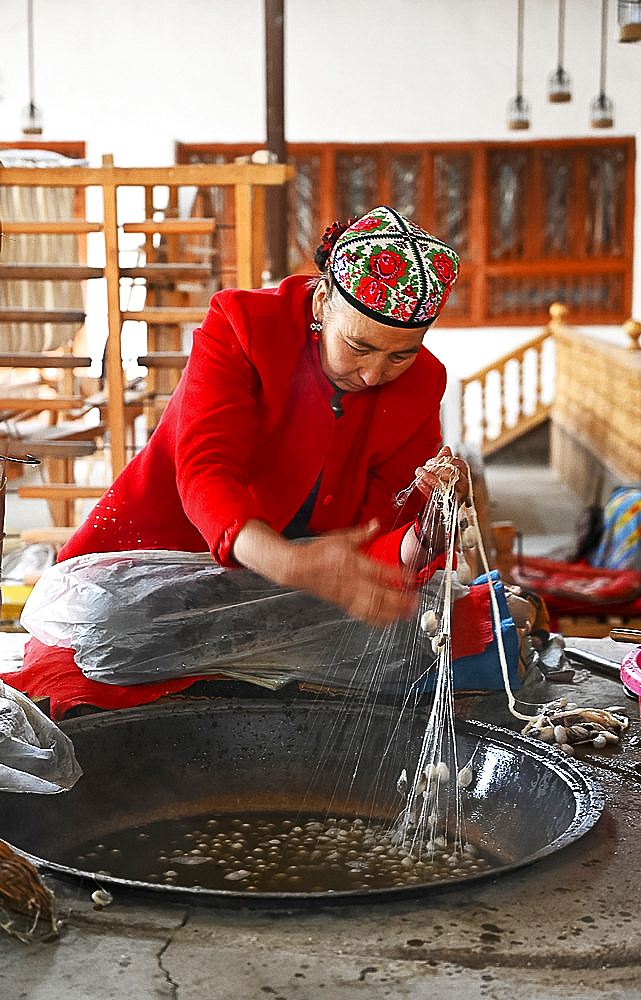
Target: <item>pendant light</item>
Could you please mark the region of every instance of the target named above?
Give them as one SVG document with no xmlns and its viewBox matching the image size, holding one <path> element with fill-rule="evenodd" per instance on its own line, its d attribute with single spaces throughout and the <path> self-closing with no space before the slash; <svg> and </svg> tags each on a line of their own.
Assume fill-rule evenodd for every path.
<svg viewBox="0 0 641 1000">
<path fill-rule="evenodd" d="M 592 101 L 590 107 L 590 123 L 593 128 L 605 128 L 612 127 L 614 123 L 614 106 L 612 100 L 606 95 L 605 88 L 606 66 L 607 32 L 608 0 L 602 0 L 601 35 L 600 80 L 600 92 Z"/>
<path fill-rule="evenodd" d="M 530 128 L 530 107 L 522 92 L 523 78 L 523 38 L 524 16 L 524 0 L 518 0 L 517 47 L 516 90 L 516 96 L 508 103 L 507 114 L 507 122 L 509 130 L 524 130 Z"/>
<path fill-rule="evenodd" d="M 571 83 L 569 75 L 563 67 L 565 31 L 565 0 L 559 0 L 558 35 L 558 48 L 557 69 L 548 76 L 548 100 L 553 103 L 564 103 L 571 101 Z"/>
<path fill-rule="evenodd" d="M 28 56 L 29 78 L 29 103 L 22 111 L 22 131 L 24 135 L 41 135 L 43 130 L 41 113 L 35 103 L 34 96 L 34 50 L 33 11 L 33 0 L 28 0 Z"/>
<path fill-rule="evenodd" d="M 641 0 L 618 0 L 618 8 L 619 42 L 632 42 L 641 41 Z"/>
</svg>

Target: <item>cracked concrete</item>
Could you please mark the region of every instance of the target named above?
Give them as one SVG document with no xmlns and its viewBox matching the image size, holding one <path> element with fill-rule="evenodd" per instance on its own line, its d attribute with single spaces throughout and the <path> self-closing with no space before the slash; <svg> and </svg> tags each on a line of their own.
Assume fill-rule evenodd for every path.
<svg viewBox="0 0 641 1000">
<path fill-rule="evenodd" d="M 131 996 L 137 1000 L 356 1000 L 451 998 L 462 1000 L 637 1000 L 641 995 L 641 924 L 638 919 L 641 799 L 641 777 L 633 766 L 641 760 L 638 702 L 628 702 L 633 725 L 621 751 L 610 758 L 594 754 L 582 765 L 603 789 L 606 807 L 596 825 L 581 840 L 527 867 L 447 890 L 430 891 L 420 898 L 302 909 L 231 909 L 185 905 L 175 901 L 116 891 L 112 905 L 96 911 L 91 899 L 92 885 L 45 877 L 56 896 L 64 923 L 58 940 L 25 944 L 3 934 L 0 938 L 0 997 L 4 1000 L 104 1000 Z M 573 696 L 583 704 L 621 703 L 620 685 L 609 679 L 590 677 Z"/>
</svg>

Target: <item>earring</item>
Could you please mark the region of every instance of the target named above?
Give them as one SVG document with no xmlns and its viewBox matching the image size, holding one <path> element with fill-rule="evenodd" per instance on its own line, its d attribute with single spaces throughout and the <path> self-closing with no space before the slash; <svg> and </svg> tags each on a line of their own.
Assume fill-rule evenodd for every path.
<svg viewBox="0 0 641 1000">
<path fill-rule="evenodd" d="M 315 320 L 310 323 L 310 328 L 312 332 L 312 339 L 318 341 L 322 330 L 322 323 Z"/>
</svg>

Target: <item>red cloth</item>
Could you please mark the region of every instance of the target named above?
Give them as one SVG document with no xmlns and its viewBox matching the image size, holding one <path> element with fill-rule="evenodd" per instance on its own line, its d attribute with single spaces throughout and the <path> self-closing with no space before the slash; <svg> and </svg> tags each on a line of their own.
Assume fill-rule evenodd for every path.
<svg viewBox="0 0 641 1000">
<path fill-rule="evenodd" d="M 451 632 L 452 636 L 452 656 L 454 660 L 465 656 L 478 655 L 484 651 L 493 639 L 492 614 L 489 588 L 487 584 L 481 584 L 471 587 L 468 595 L 455 601 L 452 608 Z"/>
<path fill-rule="evenodd" d="M 87 679 L 75 665 L 73 649 L 49 646 L 32 637 L 26 643 L 23 667 L 19 670 L 1 675 L 4 682 L 15 689 L 23 692 L 32 698 L 49 697 L 51 719 L 59 722 L 71 708 L 80 705 L 91 705 L 106 709 L 121 709 L 152 702 L 167 695 L 184 689 L 200 678 L 179 679 L 151 685 L 137 685 L 126 687 L 103 684 Z"/>
<path fill-rule="evenodd" d="M 343 416 L 336 420 L 328 403 L 333 390 L 321 369 L 317 346 L 310 334 L 312 284 L 303 276 L 290 276 L 277 289 L 221 292 L 214 296 L 202 327 L 196 330 L 188 364 L 151 440 L 124 470 L 60 553 L 60 560 L 88 552 L 149 548 L 209 551 L 220 564 L 228 565 L 235 536 L 248 519 L 260 518 L 281 532 L 307 497 L 322 470 L 322 478 L 309 529 L 317 533 L 365 522 L 376 515 L 384 533 L 397 529 L 399 514 L 392 501 L 393 494 L 413 480 L 415 468 L 437 452 L 441 438 L 439 408 L 446 383 L 442 364 L 423 347 L 410 368 L 392 382 L 343 397 Z M 369 548 L 372 556 L 397 560 L 402 529 L 397 530 L 391 544 L 384 536 Z M 406 522 L 417 514 L 422 497 L 415 492 L 403 512 Z"/>
<path fill-rule="evenodd" d="M 549 611 L 595 615 L 601 614 L 629 613 L 638 605 L 641 609 L 641 573 L 631 570 L 613 570 L 592 566 L 585 562 L 568 563 L 535 557 L 521 557 L 512 569 L 512 578 L 517 585 L 542 595 Z"/>
<path fill-rule="evenodd" d="M 203 678 L 192 677 L 152 684 L 121 686 L 100 683 L 86 678 L 74 663 L 74 650 L 48 646 L 31 637 L 26 646 L 22 669 L 1 675 L 6 684 L 33 697 L 49 696 L 51 718 L 59 722 L 71 708 L 80 705 L 91 705 L 110 710 L 132 707 L 152 702 L 169 694 L 184 690 Z M 489 592 L 487 585 L 471 588 L 470 594 L 454 603 L 452 615 L 452 654 L 454 658 L 480 654 L 493 639 Z"/>
</svg>

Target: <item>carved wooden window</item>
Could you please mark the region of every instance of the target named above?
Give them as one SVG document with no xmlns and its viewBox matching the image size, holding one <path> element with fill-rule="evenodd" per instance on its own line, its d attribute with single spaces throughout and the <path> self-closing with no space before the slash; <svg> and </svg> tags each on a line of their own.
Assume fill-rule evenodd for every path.
<svg viewBox="0 0 641 1000">
<path fill-rule="evenodd" d="M 397 153 L 389 157 L 390 200 L 392 205 L 402 214 L 409 218 L 416 218 L 420 211 L 423 198 L 423 186 L 422 159 L 420 154 L 405 154 Z"/>
<path fill-rule="evenodd" d="M 439 325 L 541 325 L 547 322 L 550 303 L 562 300 L 569 308 L 574 323 L 620 323 L 630 316 L 632 291 L 635 139 L 592 139 L 483 143 L 385 144 L 289 144 L 289 157 L 298 172 L 289 187 L 288 232 L 288 264 L 291 271 L 313 271 L 313 254 L 324 228 L 336 219 L 347 219 L 380 204 L 391 204 L 453 246 L 461 256 L 461 273 Z M 260 148 L 257 144 L 177 146 L 177 162 L 211 161 L 215 155 L 230 160 Z"/>
</svg>

